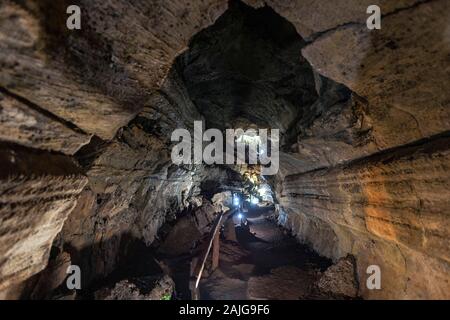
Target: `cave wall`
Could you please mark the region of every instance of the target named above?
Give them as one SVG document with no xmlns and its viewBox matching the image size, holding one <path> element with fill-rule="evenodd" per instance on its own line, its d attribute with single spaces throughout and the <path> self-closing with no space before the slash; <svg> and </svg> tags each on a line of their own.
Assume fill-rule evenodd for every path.
<svg viewBox="0 0 450 320">
<path fill-rule="evenodd" d="M 344 165 L 316 170 L 308 173 L 289 176 L 283 181 L 283 189 L 279 199 L 286 211 L 287 219 L 284 224 L 295 232 L 298 238 L 309 244 L 317 251 L 336 260 L 350 253 L 357 257 L 358 275 L 362 295 L 371 298 L 399 297 L 413 299 L 431 299 L 447 297 L 449 285 L 449 253 L 448 240 L 450 227 L 448 214 L 449 200 L 449 146 L 450 138 L 445 136 L 364 158 Z M 379 265 L 382 273 L 382 290 L 368 290 L 364 284 L 368 276 L 366 270 L 369 265 Z"/>
<path fill-rule="evenodd" d="M 194 36 L 187 50 L 177 58 L 189 95 L 206 120 L 206 126 L 223 130 L 230 128 L 278 128 L 282 137 L 287 136 L 287 132 L 294 123 L 309 113 L 307 109 L 317 98 L 314 82 L 314 73 L 309 63 L 299 54 L 306 43 L 295 29 L 293 25 L 277 14 L 269 7 L 256 10 L 237 1 L 231 1 L 229 8 L 213 25 Z"/>
<path fill-rule="evenodd" d="M 209 25 L 226 9 L 226 2 L 214 0 L 189 5 L 183 1 L 136 1 L 131 4 L 127 1 L 29 1 L 1 1 L 1 59 L 2 72 L 0 80 L 2 88 L 18 95 L 61 119 L 71 123 L 89 135 L 94 134 L 105 140 L 112 139 L 119 128 L 127 124 L 144 106 L 153 90 L 159 88 L 168 72 L 175 56 L 185 49 L 189 40 L 196 32 Z M 83 28 L 78 32 L 72 32 L 66 28 L 66 8 L 72 4 L 76 4 L 83 8 Z"/>
<path fill-rule="evenodd" d="M 168 134 L 176 127 L 185 127 L 184 122 L 192 123 L 191 117 L 199 118 L 188 105 L 174 75 L 171 81 L 165 81 L 173 60 L 186 46 L 189 39 L 197 32 L 214 21 L 226 8 L 226 2 L 208 1 L 191 6 L 182 1 L 142 1 L 138 2 L 118 1 L 95 2 L 89 1 L 1 1 L 0 6 L 0 35 L 1 139 L 13 145 L 2 144 L 2 225 L 0 288 L 2 297 L 19 297 L 24 286 L 21 282 L 45 268 L 52 244 L 71 253 L 73 261 L 86 269 L 85 284 L 97 276 L 105 276 L 113 270 L 123 252 L 123 244 L 136 236 L 151 244 L 166 217 L 172 217 L 189 204 L 188 198 L 197 195 L 201 177 L 195 168 L 173 169 L 169 166 Z M 83 29 L 79 32 L 69 32 L 65 26 L 68 4 L 79 4 L 83 9 Z M 134 122 L 126 126 L 134 118 Z"/>
<path fill-rule="evenodd" d="M 236 177 L 230 175 L 230 169 L 213 166 L 189 166 L 177 167 L 172 165 L 170 158 L 171 147 L 170 136 L 173 130 L 177 128 L 192 129 L 193 121 L 203 119 L 190 100 L 183 83 L 180 79 L 178 71 L 175 67 L 170 70 L 166 79 L 159 90 L 154 91 L 142 111 L 126 126 L 120 129 L 115 138 L 108 142 L 96 137 L 78 151 L 73 158 L 59 156 L 71 161 L 78 171 L 84 188 L 77 188 L 77 197 L 72 197 L 71 207 L 58 208 L 61 212 L 62 219 L 53 218 L 54 229 L 44 230 L 48 232 L 46 242 L 39 248 L 42 256 L 35 267 L 26 274 L 30 276 L 43 269 L 48 263 L 50 247 L 58 253 L 49 259 L 50 267 L 64 254 L 69 254 L 71 263 L 80 266 L 82 273 L 82 288 L 88 288 L 96 282 L 106 277 L 126 262 L 138 242 L 149 246 L 157 239 L 162 226 L 175 220 L 186 210 L 194 210 L 200 206 L 212 207 L 206 194 L 213 194 Z M 50 279 L 56 275 L 47 269 L 24 282 L 27 277 L 19 278 L 14 274 L 12 285 L 6 282 L 4 297 L 38 297 L 36 287 L 43 277 Z M 36 232 L 27 234 L 13 234 L 18 238 L 24 237 L 28 241 L 34 243 Z M 16 216 L 12 216 L 10 224 L 4 226 L 8 232 L 14 233 L 10 226 L 14 226 Z M 204 190 L 203 183 L 213 180 L 217 184 Z M 39 252 L 24 252 L 26 258 Z M 40 296 L 45 297 L 48 292 L 41 288 Z M 8 252 L 4 254 L 7 261 L 13 258 Z M 32 229 L 41 227 L 41 224 L 27 226 Z M 70 180 L 64 181 L 70 189 Z M 51 205 L 60 206 L 59 201 Z M 59 268 L 53 272 L 62 272 Z"/>
<path fill-rule="evenodd" d="M 1 168 L 0 175 L 0 279 L 0 291 L 12 285 L 25 280 L 43 269 L 47 263 L 51 244 L 56 234 L 60 232 L 66 218 L 76 205 L 78 196 L 87 182 L 87 179 L 73 160 L 66 156 L 62 155 L 51 154 L 14 145 L 1 143 L 0 162 Z"/>
<path fill-rule="evenodd" d="M 300 21 L 298 13 L 291 9 L 302 4 L 274 7 L 279 13 L 291 18 L 298 31 L 311 41 L 301 52 L 319 74 L 345 85 L 352 90 L 351 99 L 334 105 L 303 129 L 288 155 L 283 153 L 279 175 L 278 197 L 286 213 L 280 220 L 304 241 L 326 256 L 336 259 L 350 253 L 356 256 L 361 296 L 368 298 L 448 298 L 449 294 L 448 189 L 449 182 L 448 165 L 449 94 L 445 87 L 449 86 L 449 3 L 444 1 L 391 2 L 381 6 L 383 11 L 382 28 L 379 32 L 368 32 L 360 15 L 348 17 L 352 9 L 340 16 L 346 19 L 333 26 L 320 26 L 308 23 L 308 17 Z M 365 285 L 367 265 L 378 264 L 382 271 L 382 290 L 368 290 Z M 316 1 L 317 6 L 330 9 L 333 4 Z M 336 10 L 346 10 L 344 4 Z"/>
<path fill-rule="evenodd" d="M 191 3 L 180 1 L 69 1 L 83 7 L 83 30 L 71 33 L 64 27 L 68 1 L 7 1 L 0 2 L 0 133 L 2 162 L 0 204 L 0 290 L 14 286 L 45 268 L 52 243 L 72 252 L 73 259 L 86 248 L 96 248 L 89 263 L 92 276 L 113 270 L 123 235 L 142 238 L 150 244 L 166 218 L 187 205 L 189 196 L 194 196 L 203 175 L 190 168 L 175 170 L 169 166 L 167 137 L 172 128 L 189 125 L 197 115 L 176 74 L 169 75 L 174 58 L 184 50 L 192 36 L 215 21 L 227 9 L 227 0 L 213 0 Z M 350 98 L 325 98 L 316 117 L 295 130 L 296 140 L 282 156 L 276 194 L 287 213 L 286 226 L 321 253 L 334 258 L 350 253 L 356 256 L 360 283 L 364 281 L 364 267 L 371 262 L 382 265 L 385 287 L 379 291 L 361 290 L 366 298 L 448 298 L 448 187 L 449 73 L 449 2 L 444 0 L 424 0 L 380 1 L 383 17 L 381 31 L 368 31 L 365 26 L 366 8 L 372 2 L 364 0 L 338 1 L 279 1 L 245 0 L 255 8 L 266 4 L 293 24 L 306 43 L 301 53 L 313 67 L 319 97 L 326 95 L 326 77 L 353 90 Z"/>
<path fill-rule="evenodd" d="M 336 259 L 351 254 L 355 255 L 362 296 L 368 298 L 442 298 L 448 296 L 448 207 L 446 190 L 449 178 L 446 174 L 449 120 L 448 95 L 449 74 L 448 65 L 449 43 L 447 33 L 449 26 L 448 4 L 441 1 L 416 1 L 380 2 L 383 11 L 382 30 L 369 32 L 365 24 L 368 1 L 341 2 L 321 1 L 244 1 L 249 5 L 264 8 L 265 3 L 290 21 L 303 38 L 293 43 L 285 40 L 286 47 L 299 51 L 312 67 L 317 100 L 311 104 L 300 96 L 296 99 L 303 102 L 290 116 L 303 109 L 295 124 L 280 125 L 277 99 L 267 97 L 278 89 L 266 85 L 262 93 L 257 88 L 268 79 L 276 84 L 276 72 L 265 75 L 250 85 L 256 73 L 247 70 L 262 70 L 261 74 L 276 64 L 278 73 L 289 64 L 282 64 L 283 50 L 278 48 L 279 55 L 272 53 L 272 63 L 261 55 L 246 53 L 245 46 L 258 46 L 258 38 L 246 35 L 248 26 L 240 21 L 241 15 L 222 16 L 211 29 L 195 37 L 190 50 L 183 56 L 189 91 L 198 104 L 212 114 L 207 119 L 215 123 L 224 122 L 236 127 L 239 121 L 226 114 L 234 109 L 226 101 L 251 111 L 252 115 L 246 117 L 263 126 L 257 119 L 260 112 L 273 125 L 278 124 L 284 136 L 279 173 L 276 180 L 277 197 L 285 212 L 279 221 L 321 254 Z M 372 264 L 381 265 L 385 287 L 381 290 L 367 290 L 365 283 L 367 278 L 366 267 Z M 231 89 L 236 82 L 240 84 L 244 80 L 248 87 L 244 92 L 256 93 L 249 102 L 254 104 L 250 109 L 245 106 L 247 96 Z M 246 62 L 244 70 L 232 59 L 235 52 L 241 52 Z M 224 60 L 217 59 L 217 52 L 226 52 Z M 312 88 L 297 83 L 293 89 Z M 245 19 L 250 24 L 255 21 L 250 14 Z M 264 53 L 271 52 L 271 47 L 265 43 Z M 306 65 L 302 71 L 307 79 L 308 69 Z M 243 33 L 233 37 L 237 27 Z M 263 60 L 268 66 L 257 66 Z M 239 42 L 244 37 L 246 44 Z"/>
</svg>

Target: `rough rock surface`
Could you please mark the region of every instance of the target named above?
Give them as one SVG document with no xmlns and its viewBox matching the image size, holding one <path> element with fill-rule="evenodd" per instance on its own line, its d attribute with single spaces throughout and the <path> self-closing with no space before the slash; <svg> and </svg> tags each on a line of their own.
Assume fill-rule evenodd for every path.
<svg viewBox="0 0 450 320">
<path fill-rule="evenodd" d="M 258 277 L 253 277 L 249 279 L 248 286 L 248 295 L 250 299 L 261 300 L 298 300 L 306 297 L 310 293 L 315 275 L 306 274 L 303 270 L 292 266 L 286 266 L 273 269 L 270 274 Z"/>
<path fill-rule="evenodd" d="M 195 119 L 201 119 L 201 116 L 190 101 L 185 88 L 178 75 L 178 70 L 174 67 L 158 92 L 153 94 L 148 106 L 127 126 L 123 128 L 111 142 L 96 139 L 79 151 L 76 156 L 85 169 L 90 183 L 78 201 L 79 205 L 67 221 L 56 245 L 60 247 L 68 247 L 76 263 L 80 265 L 85 272 L 82 285 L 87 286 L 95 280 L 109 274 L 119 265 L 125 261 L 133 243 L 142 241 L 148 246 L 158 239 L 161 227 L 168 223 L 175 224 L 174 220 L 204 204 L 207 213 L 206 201 L 202 201 L 203 196 L 207 198 L 221 191 L 221 187 L 231 183 L 236 177 L 228 168 L 193 166 L 172 166 L 170 158 L 170 134 L 176 128 L 191 128 Z M 202 233 L 207 230 L 204 223 L 200 223 Z M 186 242 L 195 243 L 195 239 L 186 238 Z"/>
<path fill-rule="evenodd" d="M 225 212 L 231 209 L 233 205 L 232 203 L 233 199 L 232 192 L 230 191 L 224 191 L 226 192 L 216 193 L 211 200 L 217 212 Z"/>
<path fill-rule="evenodd" d="M 320 278 L 317 284 L 318 288 L 328 293 L 332 293 L 334 295 L 340 295 L 346 297 L 354 298 L 357 297 L 358 289 L 358 284 L 355 275 L 355 267 L 354 258 L 349 257 L 339 259 L 337 263 L 329 267 L 323 274 Z"/>
<path fill-rule="evenodd" d="M 2 68 L 0 86 L 29 100 L 57 116 L 70 122 L 87 132 L 95 134 L 104 139 L 112 139 L 119 128 L 127 124 L 145 105 L 149 97 L 148 93 L 160 86 L 170 67 L 175 56 L 185 48 L 189 39 L 197 32 L 214 21 L 226 9 L 226 2 L 214 0 L 188 5 L 183 1 L 141 1 L 132 3 L 120 0 L 99 2 L 77 1 L 83 11 L 83 23 L 81 31 L 72 32 L 66 28 L 66 10 L 71 1 L 27 1 L 19 3 L 4 0 L 0 5 L 0 64 Z"/>
<path fill-rule="evenodd" d="M 1 1 L 0 6 L 0 152 L 0 290 L 14 286 L 41 271 L 46 266 L 52 242 L 86 270 L 86 283 L 111 273 L 124 256 L 131 241 L 153 244 L 162 226 L 176 219 L 182 211 L 195 208 L 201 194 L 209 200 L 232 175 L 224 168 L 170 166 L 170 134 L 174 128 L 190 128 L 193 120 L 204 120 L 206 124 L 233 126 L 252 125 L 279 127 L 284 132 L 280 173 L 272 182 L 282 207 L 280 221 L 320 253 L 336 260 L 349 254 L 356 256 L 358 283 L 365 283 L 367 265 L 379 264 L 382 271 L 382 290 L 368 290 L 362 285 L 358 293 L 365 298 L 449 298 L 449 150 L 449 5 L 447 0 L 380 0 L 383 17 L 381 30 L 368 31 L 365 25 L 369 0 L 327 1 L 297 1 L 245 0 L 254 7 L 270 6 L 256 13 L 247 8 L 224 15 L 228 1 L 212 0 L 190 3 L 184 1 L 138 0 L 79 1 L 83 11 L 82 30 L 73 32 L 65 28 L 67 1 Z M 258 34 L 253 23 L 268 14 L 275 37 Z M 286 26 L 294 40 L 276 36 L 280 26 Z M 190 50 L 173 63 L 191 40 Z M 292 24 L 273 16 L 274 11 Z M 229 17 L 239 17 L 226 27 Z M 264 49 L 265 53 L 254 54 L 255 48 Z M 218 24 L 198 34 L 217 20 Z M 216 31 L 223 39 L 210 36 Z M 221 61 L 222 51 L 229 54 Z"/>
<path fill-rule="evenodd" d="M 247 4 L 257 7 L 268 5 L 294 25 L 301 36 L 308 40 L 313 39 L 319 35 L 349 24 L 365 24 L 368 15 L 366 13 L 368 6 L 375 4 L 370 0 L 335 1 L 321 0 L 287 0 L 282 2 L 274 0 L 244 0 Z M 388 15 L 399 10 L 405 9 L 427 0 L 400 0 L 396 1 L 380 0 L 376 4 L 382 8 L 382 15 Z"/>
<path fill-rule="evenodd" d="M 234 300 L 236 299 L 243 300 L 247 299 L 247 283 L 240 279 L 235 278 L 231 278 L 226 275 L 219 269 L 217 269 L 210 275 L 207 282 L 203 286 L 203 290 L 208 292 L 209 298 L 213 300 Z"/>
<path fill-rule="evenodd" d="M 208 232 L 216 214 L 216 210 L 212 205 L 207 203 L 196 209 L 192 213 L 177 219 L 176 223 L 165 238 L 159 249 L 163 254 L 176 256 L 189 253 L 190 251 L 201 238 L 204 234 Z"/>
<path fill-rule="evenodd" d="M 33 151 L 26 148 L 1 144 L 0 149 L 0 181 L 0 289 L 4 289 L 14 283 L 22 281 L 42 270 L 46 266 L 53 240 L 62 228 L 65 220 L 76 205 L 76 198 L 87 182 L 87 178 L 81 174 L 80 169 L 71 159 L 65 156 L 52 154 L 42 151 Z"/>
<path fill-rule="evenodd" d="M 383 153 L 345 165 L 287 177 L 283 184 L 283 192 L 280 200 L 287 213 L 286 225 L 302 240 L 312 245 L 315 250 L 324 255 L 336 259 L 350 253 L 356 257 L 359 283 L 365 283 L 367 276 L 366 267 L 373 264 L 379 265 L 382 271 L 384 285 L 381 290 L 367 290 L 364 285 L 360 287 L 360 294 L 372 298 L 387 297 L 436 298 L 448 296 L 449 280 L 448 216 L 449 198 L 449 137 L 442 137 L 433 140 Z"/>
<path fill-rule="evenodd" d="M 139 278 L 128 280 L 123 280 L 119 282 L 111 289 L 103 289 L 96 292 L 95 297 L 99 300 L 170 300 L 171 297 L 174 291 L 174 281 L 168 276 L 166 275 L 159 278 Z"/>
<path fill-rule="evenodd" d="M 46 268 L 40 273 L 36 275 L 37 281 L 36 285 L 34 286 L 33 291 L 31 295 L 31 299 L 42 299 L 49 298 L 48 295 L 50 293 L 61 285 L 68 276 L 67 271 L 71 263 L 71 258 L 69 254 L 65 252 L 62 252 L 52 259 L 52 258 L 49 259 L 49 263 Z"/>
<path fill-rule="evenodd" d="M 372 128 L 371 136 L 379 149 L 386 149 L 440 133 L 450 127 L 450 110 L 447 106 L 450 97 L 447 88 L 450 77 L 450 72 L 447 67 L 449 62 L 450 45 L 448 35 L 450 4 L 446 1 L 429 1 L 383 18 L 383 28 L 376 32 L 368 32 L 364 24 L 351 25 L 325 34 L 303 49 L 303 54 L 316 70 L 323 75 L 345 85 L 367 101 L 367 106 Z M 425 28 L 422 21 L 427 21 Z"/>
<path fill-rule="evenodd" d="M 276 15 L 269 7 L 256 11 L 233 0 L 228 11 L 212 26 L 193 38 L 189 49 L 178 58 L 190 97 L 204 116 L 208 127 L 221 129 L 232 128 L 247 128 L 255 125 L 259 128 L 278 128 L 283 133 L 304 113 L 308 106 L 314 102 L 316 95 L 311 67 L 299 54 L 305 43 L 296 32 L 293 26 L 281 17 Z"/>
<path fill-rule="evenodd" d="M 65 123 L 61 123 L 60 120 L 50 115 L 44 115 L 40 110 L 9 95 L 0 92 L 0 138 L 4 141 L 20 144 L 28 147 L 60 152 L 71 155 L 75 153 L 81 146 L 90 142 L 90 136 L 83 133 L 79 130 L 68 127 Z"/>
</svg>

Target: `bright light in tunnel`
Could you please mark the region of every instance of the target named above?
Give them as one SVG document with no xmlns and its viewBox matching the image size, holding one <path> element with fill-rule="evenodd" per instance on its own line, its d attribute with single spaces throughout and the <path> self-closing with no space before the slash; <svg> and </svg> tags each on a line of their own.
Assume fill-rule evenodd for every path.
<svg viewBox="0 0 450 320">
<path fill-rule="evenodd" d="M 237 217 L 240 219 L 244 218 L 243 217 L 243 214 L 241 213 L 239 213 Z"/>
<path fill-rule="evenodd" d="M 259 198 L 255 197 L 256 196 L 251 196 L 250 200 L 251 204 L 258 204 L 259 202 Z"/>
<path fill-rule="evenodd" d="M 239 206 L 240 204 L 240 199 L 238 195 L 236 194 L 234 194 L 233 197 L 233 205 L 235 206 Z"/>
</svg>

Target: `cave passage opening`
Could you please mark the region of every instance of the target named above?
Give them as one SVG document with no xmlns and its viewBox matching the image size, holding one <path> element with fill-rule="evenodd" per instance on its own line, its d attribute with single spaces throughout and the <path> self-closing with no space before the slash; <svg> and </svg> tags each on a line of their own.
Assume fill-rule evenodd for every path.
<svg viewBox="0 0 450 320">
<path fill-rule="evenodd" d="M 227 129 L 242 129 L 242 133 L 234 137 L 235 142 L 245 144 L 244 162 L 232 164 L 178 164 L 162 159 L 154 175 L 145 177 L 145 182 L 137 191 L 129 210 L 136 215 L 135 224 L 127 238 L 113 238 L 110 244 L 92 250 L 103 253 L 118 252 L 117 267 L 107 276 L 92 280 L 85 296 L 100 298 L 124 294 L 123 279 L 147 293 L 155 282 L 169 292 L 173 285 L 176 299 L 192 299 L 193 261 L 200 260 L 219 212 L 234 211 L 220 226 L 219 267 L 213 271 L 211 257 L 207 260 L 200 284 L 200 299 L 287 299 L 330 298 L 330 294 L 319 291 L 316 285 L 320 274 L 332 263 L 297 240 L 287 229 L 278 226 L 278 221 L 287 218 L 278 198 L 281 181 L 279 175 L 286 171 L 286 154 L 291 161 L 303 161 L 295 158 L 295 149 L 299 138 L 308 133 L 307 127 L 331 106 L 349 98 L 350 90 L 316 73 L 301 52 L 306 43 L 291 24 L 269 7 L 254 9 L 238 1 L 230 1 L 228 10 L 211 26 L 197 33 L 190 41 L 189 48 L 175 59 L 156 105 L 161 103 L 163 112 L 154 114 L 152 108 L 138 115 L 119 136 L 120 143 L 135 147 L 143 136 L 153 138 L 163 136 L 164 148 L 174 146 L 168 140 L 175 129 L 182 128 L 195 137 L 195 123 L 200 120 L 203 130 L 214 129 L 226 135 Z M 262 137 L 248 132 L 262 130 L 279 130 L 280 163 L 277 174 L 263 175 L 261 163 L 249 163 L 251 149 L 256 149 L 259 156 L 272 153 L 272 140 L 263 149 L 259 148 Z M 76 155 L 85 166 L 95 165 L 96 157 L 91 155 L 90 145 Z M 97 197 L 97 206 L 107 208 L 108 201 L 115 200 L 113 195 Z M 84 268 L 92 268 L 88 253 L 78 255 Z M 146 165 L 156 161 L 152 158 L 141 162 L 143 171 L 149 170 Z M 239 194 L 239 206 L 233 205 L 233 194 Z M 161 278 L 161 274 L 168 275 L 170 280 Z M 154 151 L 143 148 L 144 152 L 150 154 Z M 224 138 L 223 150 L 228 149 Z"/>
<path fill-rule="evenodd" d="M 323 110 L 324 105 L 319 96 L 323 88 L 318 88 L 318 82 L 322 84 L 329 81 L 316 73 L 308 62 L 302 57 L 301 52 L 306 43 L 291 24 L 267 6 L 259 9 L 251 8 L 239 1 L 230 1 L 229 8 L 213 25 L 194 36 L 189 45 L 189 49 L 177 57 L 173 67 L 180 76 L 195 107 L 203 118 L 205 129 L 217 129 L 225 133 L 228 128 L 239 128 L 244 130 L 261 129 L 278 129 L 280 133 L 280 144 L 282 149 L 289 150 L 299 134 L 302 126 L 314 119 Z M 230 192 L 224 201 L 233 211 L 232 217 L 224 222 L 220 238 L 220 264 L 217 270 L 208 261 L 204 278 L 200 283 L 200 298 L 205 299 L 290 299 L 324 297 L 314 285 L 320 272 L 330 265 L 330 261 L 319 256 L 305 245 L 300 245 L 288 231 L 277 226 L 278 205 L 275 191 L 277 183 L 276 175 L 263 177 L 260 164 L 247 163 L 228 166 L 239 174 L 237 183 L 241 185 L 236 192 Z M 248 150 L 260 136 L 241 134 L 235 140 L 245 143 Z M 186 275 L 174 277 L 180 296 L 189 297 L 186 281 L 176 281 Z M 336 96 L 348 96 L 349 92 L 338 84 L 328 86 L 337 92 Z M 211 190 L 211 186 L 219 187 L 219 183 L 211 182 L 206 192 L 211 197 L 216 192 L 229 190 L 222 188 Z M 189 259 L 191 272 L 194 267 Z M 258 153 L 267 152 L 259 148 Z"/>
</svg>

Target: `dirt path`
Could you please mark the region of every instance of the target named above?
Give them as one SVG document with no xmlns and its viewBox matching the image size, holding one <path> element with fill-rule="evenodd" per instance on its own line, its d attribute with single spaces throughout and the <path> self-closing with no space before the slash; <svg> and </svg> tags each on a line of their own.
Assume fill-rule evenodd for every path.
<svg viewBox="0 0 450 320">
<path fill-rule="evenodd" d="M 318 278 L 319 272 L 324 270 L 332 263 L 327 259 L 322 258 L 306 247 L 301 245 L 292 237 L 288 235 L 269 218 L 272 212 L 268 210 L 255 208 L 247 214 L 249 224 L 247 228 L 236 225 L 237 242 L 225 239 L 221 239 L 220 261 L 219 268 L 202 280 L 200 286 L 201 298 L 218 300 L 237 299 L 303 299 L 326 298 L 316 291 L 314 284 Z"/>
</svg>

